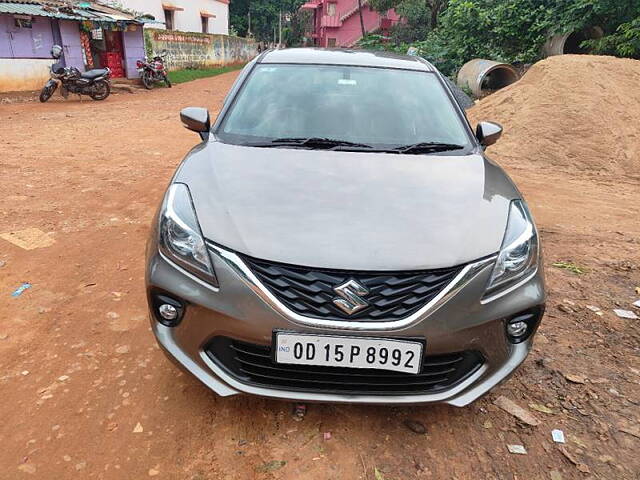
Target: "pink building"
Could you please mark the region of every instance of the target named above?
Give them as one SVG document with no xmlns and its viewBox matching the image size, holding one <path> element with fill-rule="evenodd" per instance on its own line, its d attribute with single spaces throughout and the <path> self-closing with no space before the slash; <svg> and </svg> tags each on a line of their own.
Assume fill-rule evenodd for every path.
<svg viewBox="0 0 640 480">
<path fill-rule="evenodd" d="M 351 47 L 362 37 L 362 31 L 360 21 L 358 0 L 310 0 L 300 8 L 313 11 L 313 31 L 307 34 L 313 41 L 314 45 L 320 47 Z M 361 0 L 363 21 L 367 33 L 379 32 L 385 34 L 388 29 L 400 19 L 393 9 L 383 14 L 378 13 L 369 6 L 368 0 Z"/>
</svg>

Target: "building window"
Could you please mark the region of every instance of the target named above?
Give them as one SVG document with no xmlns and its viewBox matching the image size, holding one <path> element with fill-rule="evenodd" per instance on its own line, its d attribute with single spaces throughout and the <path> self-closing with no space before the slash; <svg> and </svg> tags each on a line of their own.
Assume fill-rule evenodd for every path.
<svg viewBox="0 0 640 480">
<path fill-rule="evenodd" d="M 331 3 L 327 3 L 327 15 L 330 16 L 335 16 L 336 14 L 336 8 L 337 4 L 333 2 L 329 2 Z"/>
<path fill-rule="evenodd" d="M 22 28 L 26 28 L 31 29 L 32 27 L 32 23 L 34 19 L 32 17 L 22 16 L 18 16 L 14 17 L 14 23 L 15 27 Z"/>
<path fill-rule="evenodd" d="M 164 9 L 164 14 L 166 29 L 169 30 L 173 30 L 174 28 L 174 13 L 172 10 Z"/>
<path fill-rule="evenodd" d="M 336 45 L 336 38 L 328 38 L 327 45 L 329 47 L 335 47 Z"/>
<path fill-rule="evenodd" d="M 208 17 L 204 16 L 201 16 L 202 33 L 209 33 L 208 30 Z"/>
</svg>

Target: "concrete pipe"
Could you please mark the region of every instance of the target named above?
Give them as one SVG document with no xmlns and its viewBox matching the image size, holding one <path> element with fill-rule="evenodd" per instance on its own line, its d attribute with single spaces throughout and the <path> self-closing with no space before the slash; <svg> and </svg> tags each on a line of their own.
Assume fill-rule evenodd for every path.
<svg viewBox="0 0 640 480">
<path fill-rule="evenodd" d="M 518 72 L 512 65 L 484 59 L 473 59 L 462 66 L 457 76 L 457 84 L 462 88 L 466 87 L 470 89 L 474 97 L 478 98 L 516 82 L 519 78 Z"/>
<path fill-rule="evenodd" d="M 545 57 L 549 56 L 567 54 L 584 54 L 589 52 L 580 46 L 583 41 L 593 39 L 597 39 L 602 37 L 604 32 L 601 27 L 596 26 L 587 28 L 573 32 L 553 35 L 549 37 L 543 47 L 543 53 Z"/>
</svg>

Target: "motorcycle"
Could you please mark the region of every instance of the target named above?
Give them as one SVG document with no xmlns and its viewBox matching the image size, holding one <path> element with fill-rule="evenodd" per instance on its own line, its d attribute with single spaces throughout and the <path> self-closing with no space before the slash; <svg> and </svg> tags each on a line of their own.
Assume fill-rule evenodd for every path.
<svg viewBox="0 0 640 480">
<path fill-rule="evenodd" d="M 146 89 L 152 89 L 155 82 L 164 82 L 167 87 L 171 88 L 171 83 L 168 77 L 164 64 L 164 57 L 167 55 L 165 50 L 158 55 L 154 56 L 152 61 L 148 61 L 146 58 L 143 60 L 138 60 L 136 63 L 138 71 L 141 77 L 142 82 Z"/>
<path fill-rule="evenodd" d="M 110 95 L 110 87 L 109 78 L 112 71 L 108 68 L 90 70 L 86 72 L 80 72 L 76 67 L 63 67 L 55 62 L 50 69 L 50 73 L 51 79 L 46 83 L 41 92 L 39 98 L 40 102 L 46 102 L 53 94 L 60 84 L 62 97 L 67 98 L 69 93 L 75 93 L 81 95 L 88 95 L 94 100 L 104 100 Z M 54 45 L 51 51 L 52 57 L 57 60 L 62 56 L 62 47 Z"/>
</svg>

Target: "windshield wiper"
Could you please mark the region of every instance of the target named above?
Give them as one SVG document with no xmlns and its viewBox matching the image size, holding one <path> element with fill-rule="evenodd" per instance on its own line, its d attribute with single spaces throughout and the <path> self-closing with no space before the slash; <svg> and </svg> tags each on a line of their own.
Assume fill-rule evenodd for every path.
<svg viewBox="0 0 640 480">
<path fill-rule="evenodd" d="M 418 143 L 397 147 L 392 149 L 394 151 L 405 154 L 416 154 L 456 150 L 466 148 L 462 145 L 438 142 L 420 142 Z"/>
<path fill-rule="evenodd" d="M 292 137 L 294 138 L 278 138 L 269 142 L 254 144 L 248 144 L 248 146 L 261 147 L 275 147 L 284 146 L 301 147 L 324 149 L 331 149 L 339 147 L 352 147 L 362 149 L 368 149 L 373 148 L 368 145 L 344 140 L 316 137 L 310 137 L 306 138 L 302 137 L 298 138 Z"/>
</svg>

